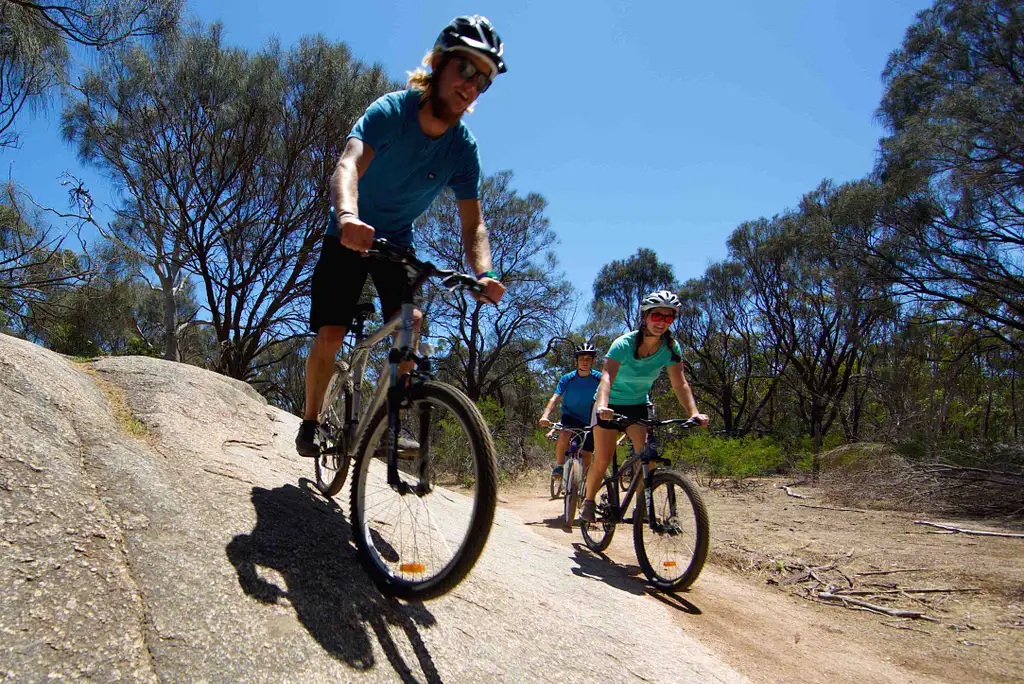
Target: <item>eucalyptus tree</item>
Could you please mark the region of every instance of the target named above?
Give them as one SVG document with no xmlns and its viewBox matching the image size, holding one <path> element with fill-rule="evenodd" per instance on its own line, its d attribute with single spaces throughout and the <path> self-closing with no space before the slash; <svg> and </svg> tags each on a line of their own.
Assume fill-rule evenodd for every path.
<svg viewBox="0 0 1024 684">
<path fill-rule="evenodd" d="M 709 267 L 701 278 L 687 281 L 679 291 L 682 307 L 675 331 L 684 351 L 687 378 L 702 405 L 718 414 L 726 434 L 744 434 L 754 429 L 774 396 L 780 379 L 786 368 L 787 360 L 778 348 L 764 344 L 764 337 L 753 301 L 752 284 L 741 264 L 735 261 L 725 261 Z"/>
<path fill-rule="evenodd" d="M 526 372 L 531 363 L 541 358 L 560 341 L 572 295 L 572 288 L 560 271 L 555 251 L 558 240 L 545 215 L 546 200 L 537 193 L 519 194 L 512 186 L 513 173 L 504 170 L 482 180 L 481 203 L 488 230 L 494 270 L 508 290 L 497 307 L 461 297 L 444 297 L 442 292 L 433 289 L 425 307 L 430 334 L 444 339 L 448 366 L 456 383 L 473 399 L 492 396 L 503 402 L 514 389 L 509 380 Z M 444 268 L 464 270 L 464 243 L 458 220 L 458 208 L 453 194 L 445 191 L 416 225 L 416 242 L 424 257 Z"/>
<path fill-rule="evenodd" d="M 891 133 L 883 141 L 879 170 L 887 195 L 877 227 L 855 246 L 873 259 L 876 270 L 897 283 L 903 293 L 928 302 L 950 302 L 949 319 L 977 323 L 985 333 L 1021 351 L 1024 347 L 1024 146 L 1020 123 L 1024 114 L 1024 8 L 1018 0 L 940 0 L 917 16 L 900 49 L 892 54 L 883 75 L 886 89 L 878 114 Z"/>
<path fill-rule="evenodd" d="M 624 260 L 614 260 L 600 269 L 593 286 L 594 299 L 602 301 L 618 310 L 627 329 L 631 330 L 639 328 L 639 310 L 642 299 L 650 292 L 658 290 L 676 290 L 678 286 L 676 282 L 672 266 L 659 260 L 655 251 L 648 248 L 639 248 L 635 254 Z"/>
<path fill-rule="evenodd" d="M 27 317 L 42 307 L 52 306 L 58 293 L 71 289 L 87 280 L 93 271 L 88 255 L 74 251 L 66 246 L 70 233 L 56 230 L 47 221 L 44 212 L 36 209 L 24 191 L 12 182 L 0 187 L 0 329 L 21 335 L 27 324 Z"/>
<path fill-rule="evenodd" d="M 817 190 L 803 197 L 799 210 L 769 220 L 764 218 L 740 225 L 729 239 L 730 254 L 750 275 L 754 304 L 766 335 L 765 344 L 779 349 L 788 367 L 782 378 L 795 398 L 796 412 L 815 446 L 814 470 L 818 468 L 817 451 L 838 415 L 858 359 L 884 313 L 892 308 L 889 300 L 855 263 L 844 259 L 837 247 L 837 236 L 847 230 L 848 224 L 860 224 L 873 219 L 870 208 L 845 201 L 856 188 L 849 186 L 837 188 L 825 182 Z"/>
<path fill-rule="evenodd" d="M 70 58 L 69 45 L 76 44 L 96 48 L 102 48 L 139 37 L 163 34 L 175 30 L 182 0 L 71 0 L 44 3 L 27 0 L 0 0 L 0 148 L 17 145 L 16 120 L 25 106 L 40 106 L 49 90 L 66 81 Z"/>
<path fill-rule="evenodd" d="M 113 225 L 114 237 L 141 256 L 165 296 L 165 353 L 172 359 L 175 352 L 175 296 L 185 279 L 195 277 L 206 317 L 195 322 L 212 327 L 220 348 L 215 368 L 243 380 L 254 374 L 253 362 L 279 343 L 306 333 L 306 304 L 313 263 L 329 207 L 327 181 L 356 116 L 390 86 L 380 67 L 368 67 L 352 57 L 347 45 L 309 36 L 288 52 L 273 41 L 256 54 L 224 45 L 220 26 L 191 26 L 180 34 L 154 41 L 145 47 L 126 46 L 115 51 L 81 81 L 79 94 L 64 112 L 64 135 L 78 144 L 81 158 L 107 171 L 128 198 Z"/>
</svg>

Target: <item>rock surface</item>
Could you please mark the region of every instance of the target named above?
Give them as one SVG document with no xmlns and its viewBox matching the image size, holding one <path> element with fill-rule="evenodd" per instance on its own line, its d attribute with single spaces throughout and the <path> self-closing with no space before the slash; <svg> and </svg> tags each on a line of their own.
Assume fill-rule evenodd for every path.
<svg viewBox="0 0 1024 684">
<path fill-rule="evenodd" d="M 21 680 L 85 677 L 96 680 L 315 681 L 581 681 L 742 682 L 740 676 L 674 626 L 669 608 L 601 582 L 582 581 L 572 552 L 536 535 L 511 514 L 499 510 L 487 548 L 469 578 L 448 596 L 425 604 L 406 604 L 383 597 L 358 567 L 346 509 L 311 492 L 311 463 L 296 456 L 291 443 L 299 420 L 270 406 L 247 385 L 186 365 L 139 357 L 106 358 L 82 365 L 26 342 L 0 335 L 0 569 L 0 677 Z M 146 428 L 138 437 L 126 432 L 128 414 Z"/>
</svg>

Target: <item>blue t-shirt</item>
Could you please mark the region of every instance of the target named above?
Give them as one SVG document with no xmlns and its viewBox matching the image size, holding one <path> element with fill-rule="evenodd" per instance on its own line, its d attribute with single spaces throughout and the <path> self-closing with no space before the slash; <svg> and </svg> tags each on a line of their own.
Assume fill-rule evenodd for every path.
<svg viewBox="0 0 1024 684">
<path fill-rule="evenodd" d="M 431 139 L 424 134 L 418 119 L 418 107 L 422 93 L 413 89 L 386 94 L 375 101 L 355 124 L 348 137 L 360 139 L 374 150 L 374 157 L 358 183 L 358 202 L 359 218 L 376 229 L 375 235 L 406 247 L 413 244 L 413 221 L 426 211 L 445 186 L 451 186 L 458 200 L 479 198 L 481 175 L 477 143 L 468 128 L 461 121 L 437 139 Z M 332 207 L 326 234 L 335 236 L 339 234 L 334 212 Z"/>
<path fill-rule="evenodd" d="M 650 357 L 638 359 L 634 358 L 635 341 L 638 330 L 619 337 L 613 343 L 605 357 L 619 362 L 620 366 L 610 391 L 609 404 L 635 405 L 648 403 L 649 393 L 651 387 L 663 368 L 674 364 L 671 351 L 665 343 Z M 672 344 L 677 356 L 681 358 L 682 352 L 678 343 L 674 339 Z"/>
<path fill-rule="evenodd" d="M 600 379 L 600 375 L 593 372 L 586 376 L 580 376 L 576 370 L 562 376 L 557 384 L 555 393 L 562 396 L 562 412 L 589 424 L 595 395 Z"/>
</svg>

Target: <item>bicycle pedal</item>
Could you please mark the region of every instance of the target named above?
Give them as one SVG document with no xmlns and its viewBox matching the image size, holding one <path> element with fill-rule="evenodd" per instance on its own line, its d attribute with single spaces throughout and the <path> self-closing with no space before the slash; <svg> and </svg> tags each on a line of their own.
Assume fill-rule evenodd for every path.
<svg viewBox="0 0 1024 684">
<path fill-rule="evenodd" d="M 424 574 L 426 570 L 424 563 L 413 563 L 402 563 L 399 567 L 400 572 L 415 574 Z"/>
</svg>

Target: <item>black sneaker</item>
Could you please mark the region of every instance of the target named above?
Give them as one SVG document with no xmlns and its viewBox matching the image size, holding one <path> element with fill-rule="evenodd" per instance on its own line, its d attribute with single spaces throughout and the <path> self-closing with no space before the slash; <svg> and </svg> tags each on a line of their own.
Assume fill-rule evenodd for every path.
<svg viewBox="0 0 1024 684">
<path fill-rule="evenodd" d="M 317 420 L 310 419 L 302 421 L 295 440 L 296 450 L 300 456 L 311 458 L 315 458 L 319 456 L 320 452 L 319 446 L 315 443 L 314 439 L 318 424 Z"/>
<path fill-rule="evenodd" d="M 596 514 L 596 504 L 594 500 L 585 499 L 582 504 L 579 516 L 581 520 L 590 523 L 596 523 L 597 519 Z"/>
</svg>

